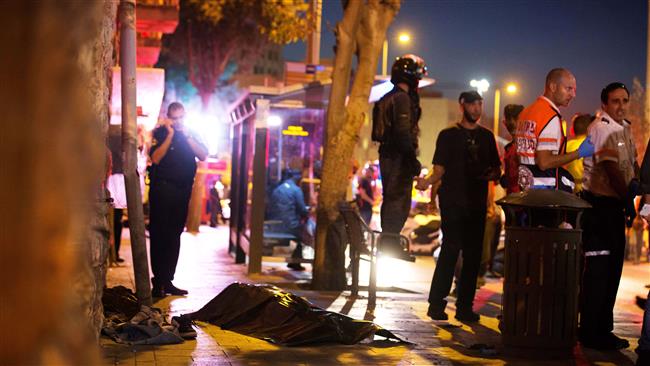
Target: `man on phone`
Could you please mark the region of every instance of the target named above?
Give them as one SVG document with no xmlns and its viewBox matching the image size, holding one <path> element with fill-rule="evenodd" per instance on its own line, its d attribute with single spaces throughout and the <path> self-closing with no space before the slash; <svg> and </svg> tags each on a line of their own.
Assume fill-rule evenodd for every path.
<svg viewBox="0 0 650 366">
<path fill-rule="evenodd" d="M 174 295 L 186 295 L 189 291 L 175 287 L 172 283 L 174 277 L 180 249 L 180 237 L 184 229 L 188 211 L 188 207 L 197 166 L 196 159 L 205 160 L 208 153 L 206 147 L 184 127 L 184 119 L 185 113 L 183 105 L 177 102 L 172 102 L 168 108 L 167 117 L 160 126 L 153 131 L 153 138 L 150 156 L 153 164 L 152 169 L 149 197 L 150 203 L 150 249 L 151 265 L 153 274 L 152 283 L 152 297 L 159 298 L 163 297 L 167 294 Z"/>
</svg>

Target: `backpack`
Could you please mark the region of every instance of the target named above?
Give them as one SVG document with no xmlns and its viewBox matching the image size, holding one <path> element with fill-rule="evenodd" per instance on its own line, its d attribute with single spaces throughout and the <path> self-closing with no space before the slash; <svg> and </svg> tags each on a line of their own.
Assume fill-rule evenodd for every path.
<svg viewBox="0 0 650 366">
<path fill-rule="evenodd" d="M 389 93 L 376 102 L 373 108 L 372 119 L 372 131 L 371 135 L 372 141 L 382 143 L 386 142 L 386 138 L 389 133 L 391 129 L 391 120 L 387 117 L 387 113 L 390 102 L 391 98 L 386 98 L 392 93 Z"/>
</svg>

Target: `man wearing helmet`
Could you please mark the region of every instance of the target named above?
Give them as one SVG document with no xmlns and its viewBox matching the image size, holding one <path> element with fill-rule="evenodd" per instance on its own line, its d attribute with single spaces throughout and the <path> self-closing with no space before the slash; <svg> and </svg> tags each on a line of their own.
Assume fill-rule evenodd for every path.
<svg viewBox="0 0 650 366">
<path fill-rule="evenodd" d="M 391 78 L 394 88 L 377 102 L 373 114 L 373 140 L 380 142 L 379 152 L 380 168 L 382 178 L 383 202 L 381 209 L 381 225 L 383 233 L 379 243 L 380 250 L 406 260 L 413 260 L 407 250 L 400 245 L 400 233 L 407 218 L 410 209 L 413 178 L 420 174 L 421 165 L 417 158 L 419 129 L 418 123 L 421 113 L 417 89 L 419 82 L 426 73 L 426 67 L 424 61 L 420 57 L 408 54 L 397 59 L 392 67 Z M 375 125 L 382 120 L 380 133 L 376 133 Z"/>
</svg>

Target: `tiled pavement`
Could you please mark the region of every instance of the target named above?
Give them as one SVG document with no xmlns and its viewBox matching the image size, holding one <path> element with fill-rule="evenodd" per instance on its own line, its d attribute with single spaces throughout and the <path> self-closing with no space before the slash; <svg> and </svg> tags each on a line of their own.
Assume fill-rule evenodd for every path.
<svg viewBox="0 0 650 366">
<path fill-rule="evenodd" d="M 626 265 L 619 295 L 615 317 L 617 333 L 630 341 L 633 347 L 622 352 L 600 352 L 576 348 L 576 359 L 559 361 L 536 361 L 526 357 L 514 357 L 501 347 L 496 317 L 500 312 L 501 280 L 491 280 L 477 293 L 476 306 L 482 316 L 479 324 L 470 326 L 451 321 L 451 325 L 435 324 L 426 316 L 428 288 L 435 264 L 431 258 L 419 257 L 415 264 L 389 259 L 382 259 L 379 264 L 379 285 L 387 291 L 378 292 L 377 307 L 374 313 L 376 323 L 410 341 L 414 345 L 397 345 L 383 340 L 365 341 L 357 345 L 323 345 L 304 347 L 282 347 L 254 338 L 227 331 L 206 323 L 198 323 L 197 339 L 179 345 L 157 346 L 131 346 L 119 345 L 106 338 L 101 341 L 106 364 L 133 365 L 331 365 L 347 364 L 368 365 L 586 365 L 632 365 L 635 358 L 633 351 L 640 331 L 642 312 L 634 306 L 634 295 L 643 293 L 643 285 L 650 281 L 650 264 Z M 288 271 L 279 259 L 265 257 L 262 275 L 245 276 L 246 266 L 236 265 L 227 252 L 227 228 L 201 227 L 201 233 L 195 235 L 184 233 L 175 284 L 190 291 L 188 297 L 166 297 L 155 304 L 171 316 L 198 310 L 230 283 L 237 281 L 274 284 L 303 296 L 319 306 L 361 319 L 366 316 L 366 301 L 363 291 L 357 299 L 349 297 L 349 292 L 318 292 L 306 290 L 310 275 L 309 270 L 303 273 Z M 130 249 L 127 229 L 121 255 L 128 261 L 119 267 L 110 268 L 108 276 L 108 286 L 123 285 L 133 288 L 133 276 L 130 264 Z M 497 346 L 497 356 L 485 356 L 467 347 L 478 342 Z M 453 303 L 447 311 L 453 317 Z"/>
</svg>

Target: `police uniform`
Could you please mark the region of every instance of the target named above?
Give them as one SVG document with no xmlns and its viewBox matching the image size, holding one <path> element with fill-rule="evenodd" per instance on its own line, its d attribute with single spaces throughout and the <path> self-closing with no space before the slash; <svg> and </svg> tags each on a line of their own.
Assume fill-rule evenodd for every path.
<svg viewBox="0 0 650 366">
<path fill-rule="evenodd" d="M 170 286 L 174 276 L 180 249 L 180 237 L 183 232 L 188 212 L 188 207 L 197 165 L 195 155 L 188 142 L 187 137 L 183 132 L 175 131 L 169 149 L 158 164 L 153 163 L 152 170 L 149 196 L 150 206 L 150 243 L 151 265 L 153 274 L 152 283 L 154 288 L 162 286 Z M 153 139 L 150 154 L 151 156 L 166 138 L 168 133 L 166 126 L 160 126 L 153 131 Z"/>
<path fill-rule="evenodd" d="M 391 127 L 390 132 L 379 148 L 379 159 L 382 183 L 383 201 L 380 213 L 382 232 L 399 235 L 409 214 L 411 203 L 411 196 L 413 177 L 420 174 L 421 166 L 417 159 L 419 127 L 418 123 L 421 113 L 417 93 L 409 93 L 396 86 L 377 103 L 389 105 L 386 112 Z"/>
<path fill-rule="evenodd" d="M 573 178 L 563 168 L 555 168 L 543 170 L 536 165 L 535 156 L 537 151 L 551 151 L 552 154 L 556 155 L 565 153 L 565 137 L 561 122 L 561 116 L 557 107 L 553 102 L 544 96 L 540 96 L 534 103 L 523 110 L 518 117 L 517 128 L 515 136 L 517 143 L 517 153 L 520 162 L 519 171 L 519 184 L 522 189 L 559 189 L 572 192 L 574 188 Z"/>
<path fill-rule="evenodd" d="M 634 177 L 635 173 L 636 152 L 631 134 L 629 122 L 624 121 L 621 125 L 604 112 L 589 128 L 588 133 L 595 147 L 595 155 L 584 158 L 583 197 L 592 205 L 592 209 L 585 212 L 583 230 L 583 244 L 585 259 L 585 268 L 583 278 L 583 290 L 580 309 L 580 333 L 582 342 L 601 343 L 612 337 L 613 323 L 613 312 L 624 260 L 625 238 L 625 201 L 615 191 L 610 183 L 608 174 L 600 162 L 609 161 L 616 163 L 627 186 Z"/>
</svg>

